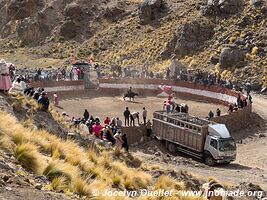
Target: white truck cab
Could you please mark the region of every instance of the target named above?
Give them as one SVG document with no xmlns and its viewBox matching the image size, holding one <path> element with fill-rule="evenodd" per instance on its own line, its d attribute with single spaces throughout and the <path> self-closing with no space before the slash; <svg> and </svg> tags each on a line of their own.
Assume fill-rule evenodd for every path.
<svg viewBox="0 0 267 200">
<path fill-rule="evenodd" d="M 210 124 L 208 127 L 208 134 L 205 141 L 204 152 L 204 157 L 206 164 L 210 165 L 214 165 L 216 163 L 230 163 L 230 162 L 235 160 L 236 158 L 236 145 L 234 140 L 230 135 L 229 131 L 228 130 L 224 124 Z"/>
</svg>

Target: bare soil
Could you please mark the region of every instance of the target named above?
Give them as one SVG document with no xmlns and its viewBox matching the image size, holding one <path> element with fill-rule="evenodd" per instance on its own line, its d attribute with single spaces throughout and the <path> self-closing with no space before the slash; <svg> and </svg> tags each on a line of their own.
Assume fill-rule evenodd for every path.
<svg viewBox="0 0 267 200">
<path fill-rule="evenodd" d="M 241 183 L 252 183 L 260 185 L 267 192 L 267 137 L 262 137 L 267 135 L 267 130 L 259 130 L 251 126 L 244 130 L 240 130 L 240 134 L 246 135 L 246 138 L 242 140 L 243 144 L 237 144 L 237 149 L 238 153 L 236 161 L 228 165 L 223 165 L 215 167 L 208 167 L 199 161 L 185 155 L 181 154 L 171 156 L 160 142 L 153 140 L 146 143 L 133 149 L 134 154 L 143 160 L 144 165 L 153 166 L 157 166 L 164 170 L 170 170 L 168 169 L 178 170 L 185 169 L 193 173 L 206 178 L 211 176 L 228 185 L 238 185 Z M 58 110 L 61 112 L 66 111 L 70 116 L 81 117 L 85 108 L 92 114 L 99 117 L 103 120 L 106 116 L 113 117 L 117 116 L 122 117 L 122 113 L 126 107 L 129 107 L 130 111 L 141 111 L 143 106 L 147 108 L 149 117 L 151 119 L 153 111 L 162 109 L 164 98 L 152 96 L 146 97 L 138 97 L 135 102 L 124 101 L 120 96 L 108 96 L 97 95 L 91 91 L 79 97 L 79 95 L 74 97 L 64 95 L 61 100 L 60 105 L 63 108 Z M 205 102 L 195 101 L 188 99 L 181 99 L 176 96 L 176 103 L 187 103 L 191 114 L 205 118 L 210 110 L 214 111 L 219 107 L 224 114 L 227 109 L 226 107 Z M 260 114 L 265 119 L 267 119 L 267 101 L 264 97 L 254 95 L 254 111 Z"/>
<path fill-rule="evenodd" d="M 123 112 L 127 106 L 131 112 L 142 112 L 142 108 L 145 107 L 148 111 L 148 118 L 151 119 L 154 111 L 163 109 L 163 102 L 168 98 L 153 96 L 138 96 L 133 103 L 127 100 L 123 100 L 122 96 L 104 96 L 91 91 L 88 91 L 80 97 L 79 95 L 75 95 L 75 98 L 71 95 L 65 95 L 61 98 L 59 111 L 62 112 L 64 111 L 71 116 L 77 117 L 81 117 L 83 114 L 85 108 L 94 116 L 98 116 L 103 120 L 106 116 L 113 117 L 123 117 Z M 204 101 L 194 101 L 190 99 L 183 99 L 177 96 L 175 99 L 176 103 L 185 103 L 189 105 L 189 112 L 193 115 L 203 117 L 207 117 L 210 110 L 215 112 L 217 108 L 221 109 L 222 113 L 227 113 L 227 108 L 221 105 L 212 104 L 208 102 Z"/>
</svg>

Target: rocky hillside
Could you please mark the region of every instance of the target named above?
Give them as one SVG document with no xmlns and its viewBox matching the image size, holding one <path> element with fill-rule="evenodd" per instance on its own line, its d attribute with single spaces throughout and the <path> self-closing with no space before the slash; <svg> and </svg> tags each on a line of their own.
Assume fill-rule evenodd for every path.
<svg viewBox="0 0 267 200">
<path fill-rule="evenodd" d="M 90 55 L 107 67 L 114 66 L 128 67 L 133 66 L 139 68 L 146 66 L 155 71 L 163 71 L 169 64 L 171 58 L 176 58 L 189 68 L 198 68 L 215 71 L 220 71 L 224 77 L 234 80 L 238 79 L 244 81 L 251 79 L 255 89 L 259 89 L 262 85 L 267 85 L 266 75 L 267 57 L 267 32 L 266 28 L 267 4 L 265 0 L 178 0 L 130 0 L 126 1 L 96 0 L 91 1 L 81 0 L 26 0 L 22 1 L 16 0 L 1 0 L 0 5 L 0 11 L 1 17 L 0 22 L 2 42 L 2 55 L 14 59 L 13 53 L 16 52 L 17 57 L 16 61 L 22 60 L 20 53 L 37 60 L 45 58 L 56 59 L 54 63 L 64 60 L 69 61 L 73 54 L 80 59 L 87 59 Z"/>
</svg>

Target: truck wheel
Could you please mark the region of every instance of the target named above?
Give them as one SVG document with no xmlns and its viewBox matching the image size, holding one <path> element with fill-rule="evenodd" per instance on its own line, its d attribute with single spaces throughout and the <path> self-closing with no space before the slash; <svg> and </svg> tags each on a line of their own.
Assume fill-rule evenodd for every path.
<svg viewBox="0 0 267 200">
<path fill-rule="evenodd" d="M 178 152 L 177 151 L 177 148 L 175 144 L 169 142 L 167 147 L 169 152 L 174 153 Z"/>
<path fill-rule="evenodd" d="M 205 156 L 205 164 L 207 164 L 209 166 L 214 166 L 215 165 L 215 161 L 211 156 L 207 156 L 206 158 Z"/>
</svg>

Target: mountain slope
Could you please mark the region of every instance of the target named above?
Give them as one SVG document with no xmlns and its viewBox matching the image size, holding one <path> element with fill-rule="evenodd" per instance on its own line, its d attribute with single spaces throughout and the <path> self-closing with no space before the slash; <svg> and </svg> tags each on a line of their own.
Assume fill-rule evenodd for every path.
<svg viewBox="0 0 267 200">
<path fill-rule="evenodd" d="M 146 0 L 142 2 L 138 0 L 120 1 L 98 0 L 90 1 L 78 0 L 38 1 L 31 0 L 22 2 L 31 2 L 28 12 L 14 13 L 16 6 L 2 0 L 0 12 L 3 17 L 0 22 L 0 26 L 2 30 L 1 55 L 11 59 L 17 63 L 23 62 L 25 56 L 35 60 L 38 66 L 45 66 L 69 63 L 74 54 L 79 59 L 86 59 L 90 56 L 108 68 L 115 66 L 127 67 L 132 66 L 139 68 L 147 65 L 152 71 L 163 72 L 174 57 L 189 68 L 199 68 L 221 73 L 223 77 L 240 83 L 251 79 L 254 88 L 259 89 L 262 85 L 266 85 L 267 69 L 267 33 L 266 26 L 267 6 L 264 0 L 239 1 L 224 0 L 220 6 L 216 0 L 177 1 L 173 0 Z M 45 57 L 53 60 L 49 62 L 43 61 Z"/>
</svg>

